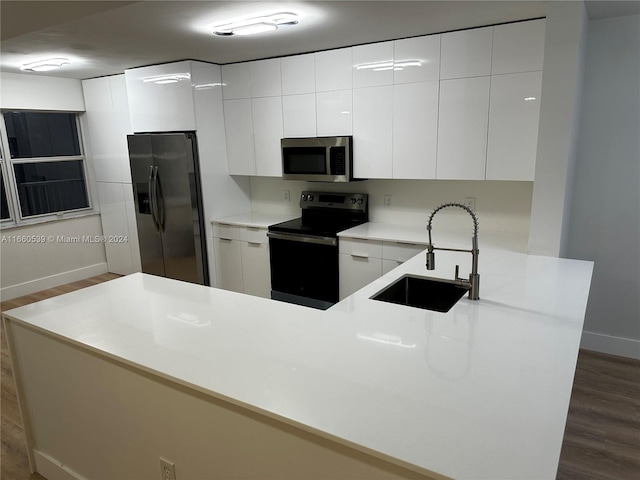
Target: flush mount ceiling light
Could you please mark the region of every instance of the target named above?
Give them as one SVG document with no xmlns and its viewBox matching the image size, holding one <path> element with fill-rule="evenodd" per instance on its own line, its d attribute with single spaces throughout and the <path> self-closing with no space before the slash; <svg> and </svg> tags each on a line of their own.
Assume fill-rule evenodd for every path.
<svg viewBox="0 0 640 480">
<path fill-rule="evenodd" d="M 41 60 L 36 62 L 32 62 L 27 64 L 23 64 L 20 68 L 22 71 L 39 72 L 44 72 L 59 69 L 63 66 L 71 63 L 68 59 L 62 58 L 53 58 L 51 59 Z"/>
<path fill-rule="evenodd" d="M 277 30 L 279 26 L 286 25 L 294 25 L 298 23 L 299 15 L 289 12 L 279 12 L 276 13 L 238 20 L 219 25 L 213 27 L 213 34 L 221 36 L 248 35 Z"/>
</svg>

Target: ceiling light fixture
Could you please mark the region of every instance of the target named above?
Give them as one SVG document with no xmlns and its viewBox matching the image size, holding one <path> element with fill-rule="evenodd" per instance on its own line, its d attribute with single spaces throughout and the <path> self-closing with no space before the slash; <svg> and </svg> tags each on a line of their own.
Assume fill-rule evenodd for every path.
<svg viewBox="0 0 640 480">
<path fill-rule="evenodd" d="M 213 34 L 221 36 L 248 35 L 277 30 L 280 25 L 294 25 L 298 23 L 299 17 L 297 14 L 289 12 L 279 12 L 276 13 L 238 20 L 219 25 L 213 27 Z"/>
<path fill-rule="evenodd" d="M 23 64 L 20 68 L 22 71 L 39 72 L 44 72 L 59 69 L 63 66 L 71 63 L 68 59 L 64 58 L 53 58 L 51 59 L 41 60 L 36 62 L 32 62 L 27 64 Z"/>
</svg>

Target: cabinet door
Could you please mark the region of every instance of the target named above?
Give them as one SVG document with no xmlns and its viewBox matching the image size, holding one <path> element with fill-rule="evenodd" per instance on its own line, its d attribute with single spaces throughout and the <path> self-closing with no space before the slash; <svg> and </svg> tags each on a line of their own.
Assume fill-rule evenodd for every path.
<svg viewBox="0 0 640 480">
<path fill-rule="evenodd" d="M 354 89 L 353 108 L 354 114 L 353 127 L 354 175 L 359 178 L 392 178 L 393 92 L 393 86 L 374 87 Z"/>
<path fill-rule="evenodd" d="M 315 62 L 316 92 L 326 92 L 330 91 L 351 89 L 353 85 L 352 80 L 352 70 L 353 66 L 352 57 L 352 47 L 339 49 L 315 53 Z"/>
<path fill-rule="evenodd" d="M 305 54 L 281 58 L 282 84 L 282 95 L 311 94 L 315 93 L 315 54 Z"/>
<path fill-rule="evenodd" d="M 439 85 L 438 81 L 430 82 L 410 83 L 394 86 L 393 121 L 393 178 L 420 179 L 434 179 L 436 175 L 436 163 L 438 120 L 438 95 Z"/>
<path fill-rule="evenodd" d="M 441 56 L 440 79 L 450 79 L 490 75 L 491 69 L 493 27 L 486 27 L 442 34 L 441 39 Z"/>
<path fill-rule="evenodd" d="M 440 74 L 440 55 L 441 35 L 430 35 L 420 37 L 397 40 L 394 43 L 394 84 L 400 84 L 418 82 L 425 82 L 438 81 Z"/>
<path fill-rule="evenodd" d="M 125 71 L 126 86 L 128 97 L 130 121 L 132 132 L 192 131 L 196 130 L 191 75 L 191 64 L 187 61 L 132 69 Z M 171 83 L 157 83 L 153 80 L 159 80 L 165 76 L 171 76 L 177 80 Z"/>
<path fill-rule="evenodd" d="M 316 96 L 313 94 L 289 95 L 282 96 L 283 106 L 284 137 L 311 137 L 316 136 Z"/>
<path fill-rule="evenodd" d="M 256 171 L 254 146 L 253 131 L 253 124 L 251 104 L 251 99 L 224 100 L 224 112 L 225 126 L 228 160 L 229 174 L 234 175 L 255 175 Z"/>
<path fill-rule="evenodd" d="M 278 96 L 282 95 L 281 78 L 281 71 L 280 58 L 271 59 L 249 62 L 251 90 L 251 98 L 274 96 Z"/>
<path fill-rule="evenodd" d="M 543 70 L 545 23 L 544 18 L 532 21 L 501 25 L 494 27 L 492 66 L 492 74 L 498 74 L 513 73 Z"/>
<path fill-rule="evenodd" d="M 484 180 L 485 174 L 490 77 L 477 77 L 444 81 L 440 81 L 440 89 L 436 178 L 441 179 L 474 180 Z"/>
<path fill-rule="evenodd" d="M 316 98 L 317 128 L 317 136 L 331 136 L 352 135 L 352 115 L 353 93 L 351 89 L 345 90 L 317 93 Z"/>
<path fill-rule="evenodd" d="M 339 256 L 339 295 L 340 301 L 378 278 L 382 275 L 382 260 L 378 258 L 359 256 L 356 254 L 341 254 Z"/>
<path fill-rule="evenodd" d="M 492 76 L 491 85 L 489 127 L 486 176 L 487 180 L 521 180 L 534 181 L 538 133 L 542 71 L 514 74 Z"/>
<path fill-rule="evenodd" d="M 244 289 L 244 293 L 270 299 L 271 293 L 269 246 L 268 243 L 264 243 L 242 242 L 242 273 Z"/>
<path fill-rule="evenodd" d="M 381 42 L 372 44 L 357 46 L 353 47 L 353 62 L 354 66 L 353 75 L 353 87 L 356 88 L 387 85 L 393 84 L 394 70 L 394 46 L 393 42 Z"/>
<path fill-rule="evenodd" d="M 236 64 L 225 65 L 221 66 L 223 86 L 223 99 L 230 99 L 251 98 L 251 90 L 250 67 L 249 63 L 240 63 Z"/>
<path fill-rule="evenodd" d="M 217 287 L 242 293 L 244 290 L 242 268 L 242 256 L 241 242 L 239 240 L 235 240 L 220 238 L 214 238 L 214 245 L 216 261 Z"/>
<path fill-rule="evenodd" d="M 282 97 L 265 97 L 252 99 L 252 112 L 255 148 L 255 173 L 259 176 L 282 176 L 280 140 L 283 136 Z"/>
</svg>

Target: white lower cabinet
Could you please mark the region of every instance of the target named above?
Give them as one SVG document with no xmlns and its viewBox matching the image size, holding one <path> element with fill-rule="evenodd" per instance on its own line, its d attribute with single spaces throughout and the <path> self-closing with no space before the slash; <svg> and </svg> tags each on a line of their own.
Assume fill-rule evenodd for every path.
<svg viewBox="0 0 640 480">
<path fill-rule="evenodd" d="M 232 225 L 220 223 L 213 223 L 215 256 L 216 260 L 217 287 L 242 293 L 269 298 L 271 289 L 269 247 L 266 229 L 248 226 Z"/>
<path fill-rule="evenodd" d="M 241 242 L 242 273 L 244 289 L 244 293 L 265 298 L 270 298 L 271 288 L 269 247 L 268 243 L 245 242 Z"/>
<path fill-rule="evenodd" d="M 242 264 L 242 252 L 240 240 L 236 240 L 227 238 L 214 238 L 214 244 L 216 263 L 217 287 L 227 290 L 235 291 L 240 293 L 244 292 Z"/>
<path fill-rule="evenodd" d="M 426 248 L 426 245 L 402 242 L 359 239 L 341 237 L 339 243 L 339 271 L 340 301 L 393 269 Z"/>
</svg>

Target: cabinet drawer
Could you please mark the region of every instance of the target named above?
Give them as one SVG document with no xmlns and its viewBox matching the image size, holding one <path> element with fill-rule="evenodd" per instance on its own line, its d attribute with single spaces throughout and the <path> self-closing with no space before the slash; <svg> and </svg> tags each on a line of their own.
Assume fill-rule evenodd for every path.
<svg viewBox="0 0 640 480">
<path fill-rule="evenodd" d="M 259 244 L 268 244 L 267 230 L 259 227 L 251 227 L 247 226 L 241 228 L 240 233 L 240 239 L 245 242 Z"/>
<path fill-rule="evenodd" d="M 420 252 L 426 249 L 426 245 L 410 243 L 386 241 L 382 243 L 382 259 L 396 261 L 401 263 L 406 261 Z"/>
<path fill-rule="evenodd" d="M 380 241 L 358 239 L 346 238 L 340 238 L 339 243 L 339 253 L 350 255 L 354 257 L 371 258 L 382 258 L 382 242 Z"/>
<path fill-rule="evenodd" d="M 217 238 L 222 238 L 226 239 L 239 240 L 240 238 L 241 227 L 222 223 L 213 223 L 213 236 Z"/>
</svg>

